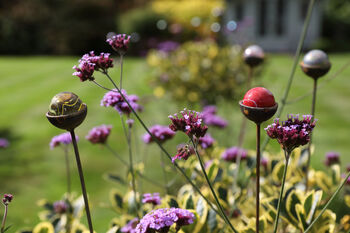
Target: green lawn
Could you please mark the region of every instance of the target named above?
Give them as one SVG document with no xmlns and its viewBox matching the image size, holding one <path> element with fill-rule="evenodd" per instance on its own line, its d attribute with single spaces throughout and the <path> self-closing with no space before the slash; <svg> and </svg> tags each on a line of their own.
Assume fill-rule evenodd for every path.
<svg viewBox="0 0 350 233">
<path fill-rule="evenodd" d="M 51 98 L 60 91 L 71 91 L 79 95 L 89 108 L 87 120 L 75 131 L 80 138 L 79 144 L 84 167 L 89 195 L 91 200 L 94 224 L 97 232 L 104 232 L 115 213 L 109 209 L 109 190 L 113 188 L 126 189 L 101 178 L 106 172 L 121 171 L 125 174 L 125 170 L 105 148 L 91 145 L 83 138 L 93 126 L 104 124 L 113 124 L 112 134 L 109 142 L 122 156 L 127 157 L 127 152 L 118 114 L 114 110 L 101 107 L 100 102 L 105 92 L 90 82 L 81 83 L 78 78 L 72 76 L 72 66 L 76 64 L 79 58 L 73 57 L 0 57 L 0 136 L 7 136 L 11 141 L 11 147 L 0 151 L 0 194 L 12 193 L 16 196 L 9 210 L 8 224 L 14 224 L 10 232 L 27 227 L 33 227 L 39 220 L 37 213 L 40 209 L 35 202 L 43 198 L 53 201 L 60 199 L 66 189 L 63 151 L 59 147 L 51 151 L 48 145 L 52 137 L 63 132 L 50 125 L 45 117 Z M 318 92 L 316 109 L 317 127 L 314 134 L 315 154 L 312 159 L 312 164 L 318 168 L 323 168 L 324 154 L 329 151 L 339 151 L 344 166 L 350 159 L 347 155 L 350 124 L 350 104 L 348 100 L 350 96 L 350 68 L 346 70 L 330 82 L 324 81 L 350 60 L 348 54 L 335 54 L 329 56 L 333 66 L 329 75 L 318 82 L 322 86 Z M 148 125 L 169 123 L 167 116 L 188 106 L 171 102 L 170 98 L 158 99 L 152 97 L 152 89 L 148 83 L 151 73 L 143 59 L 126 59 L 125 64 L 124 88 L 131 94 L 138 94 L 146 108 L 141 115 Z M 292 65 L 293 57 L 286 55 L 271 55 L 257 84 L 265 86 L 273 92 L 277 101 L 282 97 Z M 217 138 L 221 146 L 234 146 L 237 141 L 237 135 L 242 117 L 237 102 L 233 101 L 219 104 L 219 113 L 231 122 L 226 130 L 211 130 L 212 135 Z M 140 139 L 143 132 L 140 125 L 136 124 L 135 139 L 137 161 L 146 161 L 146 172 L 149 177 L 158 178 L 159 162 L 159 150 L 154 146 L 144 146 Z M 289 97 L 289 101 L 312 90 L 312 80 L 303 75 L 298 67 Z M 286 106 L 281 119 L 285 119 L 287 113 L 309 114 L 312 96 L 308 97 L 294 104 Z M 255 126 L 249 122 L 245 147 L 255 149 Z M 178 134 L 174 141 L 166 145 L 170 153 L 174 153 L 176 144 L 185 139 Z M 76 192 L 81 193 L 75 168 L 73 186 Z M 279 151 L 277 143 L 271 141 L 268 146 L 268 150 Z M 144 191 L 162 191 L 151 185 L 143 185 Z M 114 69 L 112 75 L 117 80 L 118 70 Z M 97 76 L 97 80 L 107 84 L 102 76 Z M 154 169 L 148 169 L 152 163 Z"/>
</svg>

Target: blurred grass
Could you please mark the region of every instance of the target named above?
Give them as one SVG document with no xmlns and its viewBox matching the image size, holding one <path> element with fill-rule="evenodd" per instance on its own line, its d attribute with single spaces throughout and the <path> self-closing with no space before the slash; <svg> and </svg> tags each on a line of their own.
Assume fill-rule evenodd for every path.
<svg viewBox="0 0 350 233">
<path fill-rule="evenodd" d="M 110 220 L 117 215 L 109 209 L 109 190 L 116 187 L 122 191 L 126 188 L 107 181 L 101 177 L 107 172 L 118 171 L 123 177 L 126 171 L 104 147 L 90 145 L 84 138 L 90 129 L 96 125 L 113 124 L 112 134 L 109 143 L 118 153 L 127 159 L 126 143 L 122 133 L 120 118 L 114 110 L 100 107 L 100 102 L 105 92 L 90 82 L 81 83 L 78 78 L 72 76 L 72 67 L 79 58 L 71 57 L 0 57 L 0 136 L 9 138 L 12 144 L 8 149 L 0 151 L 0 194 L 13 193 L 15 198 L 10 208 L 8 224 L 14 224 L 10 232 L 27 227 L 32 227 L 40 221 L 37 215 L 40 209 L 35 202 L 43 198 L 53 201 L 60 199 L 66 189 L 63 150 L 59 147 L 51 151 L 48 145 L 52 137 L 63 132 L 50 125 L 45 117 L 51 98 L 60 91 L 71 91 L 79 95 L 88 106 L 88 115 L 86 121 L 75 131 L 80 138 L 79 145 L 87 183 L 87 187 L 92 205 L 93 220 L 97 232 L 106 231 Z M 319 84 L 324 86 L 318 90 L 316 109 L 317 127 L 314 134 L 315 153 L 312 159 L 313 166 L 322 170 L 324 154 L 329 151 L 339 151 L 344 167 L 350 160 L 347 156 L 350 121 L 349 82 L 350 69 L 347 69 L 333 80 L 329 82 L 324 81 L 348 61 L 349 54 L 331 54 L 330 59 L 333 66 L 328 76 L 320 79 Z M 193 107 L 199 110 L 197 106 L 174 103 L 168 98 L 157 99 L 152 96 L 152 89 L 148 81 L 152 74 L 144 59 L 129 58 L 125 61 L 124 80 L 123 86 L 129 93 L 141 96 L 141 102 L 146 106 L 142 115 L 147 125 L 169 123 L 167 116 L 180 110 L 185 107 Z M 288 55 L 271 55 L 268 59 L 261 78 L 254 85 L 261 85 L 271 90 L 279 102 L 283 94 L 294 58 Z M 219 114 L 230 121 L 229 127 L 224 130 L 210 129 L 212 134 L 218 141 L 218 145 L 227 147 L 236 145 L 238 132 L 242 118 L 236 101 L 219 103 Z M 159 167 L 159 151 L 156 146 L 144 146 L 139 137 L 145 132 L 137 122 L 135 128 L 135 155 L 138 161 L 146 161 L 145 166 L 146 174 L 161 181 Z M 312 79 L 304 76 L 298 67 L 288 100 L 294 99 L 312 90 Z M 306 114 L 310 112 L 311 96 L 291 105 L 287 105 L 282 115 L 282 120 L 286 118 L 287 113 L 295 113 Z M 247 132 L 245 148 L 255 149 L 255 126 L 249 122 Z M 75 167 L 75 162 L 71 151 L 71 159 L 73 174 L 73 190 L 80 194 L 80 186 Z M 166 145 L 170 154 L 176 153 L 175 144 L 185 141 L 183 135 L 177 135 L 174 140 Z M 164 192 L 148 183 L 143 183 L 143 191 Z M 270 141 L 267 148 L 270 151 L 279 152 L 278 142 Z M 112 76 L 119 81 L 119 69 L 113 69 Z M 97 75 L 97 80 L 107 85 L 104 77 Z M 266 135 L 262 132 L 263 140 Z"/>
</svg>

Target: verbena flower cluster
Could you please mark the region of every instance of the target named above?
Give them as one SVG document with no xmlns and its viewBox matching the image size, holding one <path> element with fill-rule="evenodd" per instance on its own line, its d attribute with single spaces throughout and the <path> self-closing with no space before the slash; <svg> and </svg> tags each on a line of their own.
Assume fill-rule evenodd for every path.
<svg viewBox="0 0 350 233">
<path fill-rule="evenodd" d="M 125 114 L 129 116 L 132 111 L 128 105 L 124 100 L 121 94 L 115 89 L 113 89 L 113 90 L 106 93 L 103 98 L 101 102 L 101 106 L 109 107 L 113 107 L 114 108 L 118 111 L 120 115 Z M 136 111 L 142 111 L 142 106 L 137 103 L 139 99 L 138 96 L 134 95 L 130 95 L 128 96 L 126 91 L 123 88 L 121 91 L 126 100 L 130 103 L 131 107 Z"/>
<path fill-rule="evenodd" d="M 93 51 L 92 50 L 89 54 L 85 54 L 79 61 L 79 65 L 77 66 L 73 66 L 73 69 L 77 70 L 73 74 L 73 75 L 79 77 L 82 82 L 88 80 L 92 81 L 93 80 L 94 80 L 93 74 L 95 70 L 98 71 L 106 72 L 108 68 L 114 67 L 113 66 L 113 59 L 110 58 L 110 54 L 108 53 L 102 53 L 98 56 L 95 55 Z"/>
<path fill-rule="evenodd" d="M 172 162 L 174 163 L 176 159 L 180 159 L 187 160 L 191 155 L 195 153 L 194 148 L 190 146 L 186 144 L 187 145 L 180 145 L 177 150 L 177 154 L 172 158 Z"/>
<path fill-rule="evenodd" d="M 0 148 L 7 148 L 9 145 L 9 141 L 8 140 L 4 138 L 0 138 Z"/>
<path fill-rule="evenodd" d="M 57 201 L 53 203 L 53 208 L 55 213 L 59 214 L 63 214 L 66 213 L 69 207 L 69 206 L 65 201 L 61 200 L 59 201 Z"/>
<path fill-rule="evenodd" d="M 4 196 L 2 200 L 2 202 L 4 205 L 8 205 L 13 199 L 13 195 L 11 194 L 4 194 Z"/>
<path fill-rule="evenodd" d="M 175 132 L 170 129 L 169 128 L 168 126 L 156 125 L 155 125 L 150 128 L 150 131 L 155 138 L 160 142 L 162 143 L 168 140 L 169 139 L 173 138 L 173 137 L 175 134 Z M 147 133 L 143 135 L 143 141 L 147 144 L 153 142 L 153 138 Z"/>
<path fill-rule="evenodd" d="M 67 145 L 71 143 L 72 143 L 72 141 L 71 134 L 68 132 L 66 132 L 53 137 L 51 140 L 50 144 L 50 148 L 52 149 L 62 144 Z M 79 139 L 77 135 L 76 136 L 76 140 L 78 141 Z"/>
<path fill-rule="evenodd" d="M 143 203 L 149 203 L 155 205 L 153 206 L 157 205 L 160 205 L 161 203 L 161 199 L 159 195 L 159 193 L 152 193 L 154 194 L 148 193 L 147 193 L 143 194 L 142 204 Z"/>
<path fill-rule="evenodd" d="M 206 134 L 206 135 L 198 139 L 198 144 L 204 149 L 206 149 L 212 147 L 215 141 L 209 133 Z"/>
<path fill-rule="evenodd" d="M 340 158 L 339 153 L 335 152 L 329 152 L 326 154 L 326 158 L 324 162 L 326 166 L 330 167 L 331 166 L 334 164 L 339 164 L 340 162 Z"/>
<path fill-rule="evenodd" d="M 185 109 L 184 110 L 180 112 L 181 116 L 178 116 L 178 114 L 174 114 L 173 116 L 169 116 L 169 119 L 173 122 L 169 126 L 170 129 L 174 131 L 183 131 L 192 139 L 194 135 L 197 138 L 203 137 L 205 135 L 208 128 L 207 126 L 202 124 L 203 120 L 201 114 L 197 112 Z"/>
<path fill-rule="evenodd" d="M 104 144 L 110 134 L 112 127 L 111 125 L 100 125 L 102 126 L 98 126 L 91 129 L 86 137 L 86 139 L 90 141 L 91 143 L 96 144 L 101 143 L 99 144 Z"/>
<path fill-rule="evenodd" d="M 274 123 L 270 125 L 265 129 L 269 137 L 273 139 L 277 139 L 278 143 L 282 146 L 283 149 L 289 153 L 294 149 L 300 146 L 305 145 L 310 141 L 310 137 L 311 133 L 315 126 L 316 121 L 312 121 L 312 115 L 304 115 L 302 120 L 299 119 L 299 115 L 293 116 L 295 115 L 289 114 L 287 120 L 281 123 L 280 124 L 279 118 L 275 119 Z"/>
<path fill-rule="evenodd" d="M 213 105 L 209 105 L 204 107 L 201 113 L 202 113 L 202 117 L 205 124 L 208 125 L 215 126 L 221 128 L 225 128 L 227 125 L 228 124 L 226 120 L 225 120 L 219 116 L 215 115 L 217 114 L 217 107 Z"/>
<path fill-rule="evenodd" d="M 126 233 L 136 233 L 136 227 L 139 222 L 139 219 L 137 218 L 133 218 L 135 219 L 130 220 L 126 225 L 121 228 L 121 232 Z"/>
<path fill-rule="evenodd" d="M 246 150 L 242 148 L 238 147 L 232 147 L 227 149 L 222 153 L 221 158 L 225 160 L 225 161 L 234 162 L 238 159 L 238 157 L 239 155 L 241 160 L 246 160 L 247 158 L 247 154 L 248 154 Z"/>
<path fill-rule="evenodd" d="M 117 52 L 121 55 L 123 55 L 127 52 L 129 43 L 131 38 L 132 37 L 125 34 L 117 34 L 119 35 L 115 35 L 110 38 L 109 38 L 105 41 Z"/>
<path fill-rule="evenodd" d="M 140 221 L 136 228 L 136 233 L 149 233 L 158 232 L 167 233 L 172 225 L 176 223 L 176 228 L 177 230 L 186 225 L 192 224 L 195 219 L 194 214 L 187 210 L 182 209 L 178 208 L 164 208 L 162 209 L 158 209 L 151 212 L 145 215 Z"/>
</svg>

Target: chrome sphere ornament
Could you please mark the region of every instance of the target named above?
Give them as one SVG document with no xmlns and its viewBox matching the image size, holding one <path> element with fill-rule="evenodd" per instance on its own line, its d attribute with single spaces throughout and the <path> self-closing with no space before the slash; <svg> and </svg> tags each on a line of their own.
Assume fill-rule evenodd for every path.
<svg viewBox="0 0 350 233">
<path fill-rule="evenodd" d="M 304 73 L 310 77 L 314 79 L 318 79 L 320 77 L 324 76 L 330 70 L 331 66 L 331 64 L 326 53 L 324 51 L 320 50 L 310 50 L 304 57 L 300 65 Z"/>
<path fill-rule="evenodd" d="M 79 97 L 75 94 L 70 92 L 61 92 L 54 96 L 51 101 L 49 108 L 49 110 L 46 114 L 46 116 L 50 122 L 56 127 L 70 131 L 80 125 L 84 120 L 86 116 L 87 112 L 87 108 L 86 104 L 81 101 Z"/>
<path fill-rule="evenodd" d="M 264 61 L 265 57 L 264 51 L 263 50 L 260 46 L 256 45 L 251 45 L 244 50 L 243 56 L 245 63 L 251 67 L 254 67 L 259 65 Z"/>
</svg>

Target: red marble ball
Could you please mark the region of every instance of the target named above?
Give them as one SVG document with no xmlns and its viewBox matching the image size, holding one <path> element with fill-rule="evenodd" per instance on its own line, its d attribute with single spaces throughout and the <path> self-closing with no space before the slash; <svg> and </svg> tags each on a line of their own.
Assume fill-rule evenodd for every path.
<svg viewBox="0 0 350 233">
<path fill-rule="evenodd" d="M 251 107 L 258 107 L 262 108 L 267 107 L 272 107 L 276 104 L 275 101 L 273 94 L 267 89 L 262 87 L 256 87 L 251 89 L 245 94 L 245 95 L 243 99 L 243 105 Z"/>
</svg>

